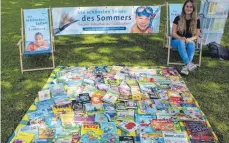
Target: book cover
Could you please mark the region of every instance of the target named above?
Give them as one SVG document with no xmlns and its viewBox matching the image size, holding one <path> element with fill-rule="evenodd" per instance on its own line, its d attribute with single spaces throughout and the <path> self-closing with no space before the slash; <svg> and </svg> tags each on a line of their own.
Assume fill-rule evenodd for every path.
<svg viewBox="0 0 229 143">
<path fill-rule="evenodd" d="M 61 114 L 60 117 L 62 124 L 62 126 L 65 127 L 74 126 L 75 125 L 74 118 L 74 113 L 73 112 L 69 112 L 71 113 Z"/>
<path fill-rule="evenodd" d="M 156 131 L 174 131 L 173 123 L 171 119 L 153 119 L 151 120 L 152 128 Z"/>
<path fill-rule="evenodd" d="M 78 89 L 78 86 L 70 86 L 72 87 L 68 87 L 67 90 L 67 96 L 68 96 L 70 100 L 75 100 L 78 95 L 78 91 L 77 93 Z"/>
<path fill-rule="evenodd" d="M 74 119 L 76 123 L 79 122 L 79 123 L 86 122 L 90 122 L 91 123 L 95 121 L 95 115 L 94 114 L 90 115 L 83 113 L 74 113 L 75 117 L 74 115 Z"/>
<path fill-rule="evenodd" d="M 72 108 L 73 112 L 77 112 L 75 113 L 79 112 L 77 113 L 83 113 L 84 111 L 83 103 L 80 102 L 75 100 L 72 100 Z"/>
<path fill-rule="evenodd" d="M 137 102 L 133 100 L 129 100 L 125 102 L 127 108 L 133 109 L 137 108 Z"/>
<path fill-rule="evenodd" d="M 205 142 L 214 141 L 214 137 L 212 132 L 209 128 L 205 122 L 201 121 L 185 121 L 183 122 L 186 129 L 191 139 L 192 140 L 198 142 Z"/>
<path fill-rule="evenodd" d="M 55 129 L 53 128 L 44 127 L 40 127 L 39 130 L 39 138 L 42 139 L 53 139 L 55 134 Z"/>
<path fill-rule="evenodd" d="M 64 90 L 64 86 L 61 82 L 60 84 L 54 84 L 50 86 L 50 90 L 52 97 L 62 95 L 66 95 L 65 88 Z"/>
<path fill-rule="evenodd" d="M 119 136 L 119 143 L 135 143 L 134 137 L 132 136 Z"/>
<path fill-rule="evenodd" d="M 105 133 L 107 134 L 103 134 L 102 137 L 102 143 L 119 143 L 119 136 L 117 134 L 113 133 Z"/>
<path fill-rule="evenodd" d="M 112 104 L 103 104 L 104 110 L 108 112 L 116 112 L 115 106 Z"/>
<path fill-rule="evenodd" d="M 51 98 L 50 90 L 48 89 L 44 90 L 42 90 L 38 92 L 38 100 L 40 101 L 47 100 Z"/>
<path fill-rule="evenodd" d="M 103 134 L 112 133 L 117 133 L 117 128 L 115 122 L 101 122 L 100 125 L 101 131 L 102 129 Z"/>
<path fill-rule="evenodd" d="M 102 132 L 98 124 L 88 124 L 84 123 L 81 128 L 81 136 L 85 134 L 90 131 L 91 132 L 93 132 L 97 135 L 102 135 Z"/>
<path fill-rule="evenodd" d="M 126 110 L 127 109 L 125 103 L 123 102 L 119 102 L 121 103 L 116 103 L 116 110 L 119 111 Z"/>
<path fill-rule="evenodd" d="M 90 99 L 89 93 L 83 93 L 79 94 L 79 101 L 83 103 L 90 103 L 91 97 Z"/>
<path fill-rule="evenodd" d="M 12 143 L 31 143 L 34 138 L 35 135 L 32 133 L 22 132 L 18 132 L 16 136 L 9 142 Z"/>
<path fill-rule="evenodd" d="M 110 92 L 107 92 L 102 98 L 103 101 L 109 103 L 113 104 L 117 101 L 118 97 L 118 95 Z"/>
<path fill-rule="evenodd" d="M 42 126 L 46 126 L 45 119 L 44 117 L 41 118 L 30 119 L 29 123 L 30 121 L 30 125 L 37 125 Z"/>
<path fill-rule="evenodd" d="M 108 117 L 103 113 L 95 113 L 95 122 L 108 122 Z"/>
<path fill-rule="evenodd" d="M 84 103 L 84 108 L 86 112 L 92 112 L 96 111 L 95 106 L 94 105 L 90 103 L 86 103 L 85 105 Z"/>
<path fill-rule="evenodd" d="M 36 125 L 27 125 L 19 129 L 19 132 L 24 132 L 34 134 L 34 140 L 39 139 L 38 134 L 38 127 L 40 126 Z"/>
<path fill-rule="evenodd" d="M 157 112 L 156 113 L 157 119 L 171 119 L 171 117 L 172 119 L 171 114 L 169 114 L 166 110 L 162 110 Z"/>
<path fill-rule="evenodd" d="M 151 124 L 151 120 L 154 119 L 156 119 L 156 116 L 151 115 L 139 114 L 135 114 L 135 121 L 138 125 L 139 123 L 140 131 L 141 132 L 147 133 L 151 133 L 153 132 Z"/>
<path fill-rule="evenodd" d="M 97 90 L 97 91 L 91 94 L 91 103 L 94 104 L 101 104 L 104 102 L 101 100 L 104 95 L 104 93 Z"/>
<path fill-rule="evenodd" d="M 139 125 L 133 121 L 123 121 L 119 123 L 118 124 L 117 126 L 122 130 L 129 133 L 132 132 L 133 132 L 138 129 Z"/>
<path fill-rule="evenodd" d="M 163 132 L 163 137 L 165 142 L 168 143 L 189 143 L 189 142 L 185 133 L 183 132 L 164 132 L 163 130 L 162 134 Z"/>
<path fill-rule="evenodd" d="M 140 139 L 141 143 L 164 143 L 164 141 L 163 137 L 161 133 L 141 133 L 140 135 Z"/>
<path fill-rule="evenodd" d="M 117 113 L 117 120 L 126 120 L 124 121 L 134 120 L 134 110 L 129 109 L 131 110 L 119 111 Z"/>
</svg>

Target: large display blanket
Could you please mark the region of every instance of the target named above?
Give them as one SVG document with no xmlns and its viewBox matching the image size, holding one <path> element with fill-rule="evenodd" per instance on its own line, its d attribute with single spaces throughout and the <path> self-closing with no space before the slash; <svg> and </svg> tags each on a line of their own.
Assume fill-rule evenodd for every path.
<svg viewBox="0 0 229 143">
<path fill-rule="evenodd" d="M 42 90 L 38 92 L 37 97 L 15 130 L 9 141 L 11 143 L 27 143 L 31 142 L 42 143 L 52 142 L 61 143 L 76 143 L 80 142 L 87 143 L 132 143 L 136 142 L 147 143 L 176 143 L 203 142 L 218 142 L 217 138 L 205 116 L 195 99 L 188 89 L 185 83 L 175 68 L 171 67 L 129 67 L 115 66 L 109 67 L 105 66 L 87 67 L 65 67 L 61 66 L 54 69 Z"/>
</svg>

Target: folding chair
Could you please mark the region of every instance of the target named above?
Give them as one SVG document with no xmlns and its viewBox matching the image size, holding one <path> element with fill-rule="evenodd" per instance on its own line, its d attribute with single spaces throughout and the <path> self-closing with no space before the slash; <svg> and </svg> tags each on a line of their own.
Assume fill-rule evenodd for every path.
<svg viewBox="0 0 229 143">
<path fill-rule="evenodd" d="M 172 48 L 171 45 L 172 29 L 173 22 L 176 16 L 180 15 L 182 11 L 183 4 L 169 4 L 169 7 L 167 2 L 167 4 L 166 4 L 167 10 L 167 22 L 166 35 L 167 43 L 166 48 L 167 46 L 168 50 L 167 65 L 184 65 L 184 63 L 180 62 L 170 62 L 170 60 L 171 50 L 176 51 L 178 50 L 176 48 Z M 195 53 L 196 52 L 200 53 L 199 54 L 199 59 L 198 63 L 195 63 L 196 65 L 200 67 L 201 65 L 202 49 L 202 40 L 200 37 L 195 41 L 196 43 Z M 169 14 L 169 19 L 168 17 Z"/>
</svg>

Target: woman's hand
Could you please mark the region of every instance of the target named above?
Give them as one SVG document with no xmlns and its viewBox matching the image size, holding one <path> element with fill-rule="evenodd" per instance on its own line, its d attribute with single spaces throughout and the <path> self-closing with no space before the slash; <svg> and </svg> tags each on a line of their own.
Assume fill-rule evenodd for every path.
<svg viewBox="0 0 229 143">
<path fill-rule="evenodd" d="M 180 40 L 184 41 L 186 44 L 186 38 L 185 37 L 181 37 Z"/>
<path fill-rule="evenodd" d="M 191 38 L 186 38 L 185 44 L 186 43 L 187 43 L 193 40 L 189 39 Z"/>
</svg>

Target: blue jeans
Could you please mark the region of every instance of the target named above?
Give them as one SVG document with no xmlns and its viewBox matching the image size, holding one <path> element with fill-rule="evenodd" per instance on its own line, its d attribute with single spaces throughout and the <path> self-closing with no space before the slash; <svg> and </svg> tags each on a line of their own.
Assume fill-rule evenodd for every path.
<svg viewBox="0 0 229 143">
<path fill-rule="evenodd" d="M 177 39 L 173 39 L 175 40 L 171 40 L 171 47 L 173 48 L 177 48 L 180 56 L 182 59 L 185 65 L 186 64 L 190 62 L 192 62 L 195 52 L 195 43 L 194 41 L 190 41 L 187 43 L 184 42 L 184 41 Z"/>
</svg>

